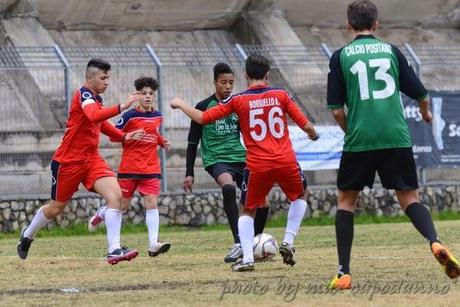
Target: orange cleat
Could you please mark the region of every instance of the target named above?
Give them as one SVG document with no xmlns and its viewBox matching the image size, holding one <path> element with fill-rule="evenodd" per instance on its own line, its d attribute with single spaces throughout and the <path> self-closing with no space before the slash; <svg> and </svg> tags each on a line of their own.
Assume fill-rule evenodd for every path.
<svg viewBox="0 0 460 307">
<path fill-rule="evenodd" d="M 458 261 L 453 255 L 445 246 L 438 242 L 434 242 L 431 246 L 431 249 L 434 256 L 438 261 L 441 265 L 443 270 L 449 278 L 453 279 L 458 277 L 460 274 L 460 266 Z"/>
<path fill-rule="evenodd" d="M 347 274 L 345 274 L 339 277 L 337 274 L 334 278 L 333 278 L 329 284 L 329 288 L 332 289 L 343 290 L 352 288 L 351 287 L 351 282 L 352 280 L 351 275 Z"/>
</svg>

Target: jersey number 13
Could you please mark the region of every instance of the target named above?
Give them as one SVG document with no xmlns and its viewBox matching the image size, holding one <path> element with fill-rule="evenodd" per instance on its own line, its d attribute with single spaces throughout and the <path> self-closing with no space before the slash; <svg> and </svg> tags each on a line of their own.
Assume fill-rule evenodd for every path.
<svg viewBox="0 0 460 307">
<path fill-rule="evenodd" d="M 370 97 L 369 82 L 372 82 L 374 80 L 380 80 L 385 83 L 385 87 L 381 90 L 373 90 L 372 95 L 373 99 L 384 99 L 389 97 L 393 95 L 395 91 L 396 87 L 395 81 L 392 75 L 389 74 L 388 71 L 390 69 L 391 65 L 390 59 L 386 58 L 382 58 L 378 59 L 370 59 L 368 64 L 370 68 L 378 67 L 373 77 L 373 80 L 369 80 L 368 72 L 365 61 L 359 60 L 349 69 L 352 74 L 358 75 L 358 79 L 360 95 L 361 100 L 368 100 Z"/>
</svg>

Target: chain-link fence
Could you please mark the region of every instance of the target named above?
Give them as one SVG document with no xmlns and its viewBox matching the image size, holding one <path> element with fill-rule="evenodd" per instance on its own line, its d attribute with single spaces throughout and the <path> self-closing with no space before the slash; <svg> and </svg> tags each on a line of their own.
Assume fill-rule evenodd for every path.
<svg viewBox="0 0 460 307">
<path fill-rule="evenodd" d="M 103 95 L 106 106 L 123 102 L 130 91 L 134 90 L 133 81 L 140 76 L 151 76 L 159 79 L 158 109 L 163 112 L 164 122 L 162 133 L 172 140 L 174 151 L 167 159 L 162 155 L 164 178 L 163 189 L 176 190 L 180 185 L 185 172 L 185 159 L 186 141 L 190 120 L 180 112 L 170 110 L 166 103 L 175 97 L 180 97 L 194 105 L 214 92 L 212 67 L 218 62 L 228 63 L 235 72 L 235 93 L 245 89 L 244 61 L 248 54 L 255 52 L 267 56 L 271 61 L 270 81 L 272 86 L 287 88 L 311 119 L 318 123 L 334 123 L 325 107 L 327 74 L 329 57 L 334 49 L 325 44 L 310 46 L 262 46 L 237 44 L 233 46 L 189 47 L 153 47 L 148 45 L 129 47 L 0 47 L 0 109 L 5 118 L 0 123 L 0 136 L 2 140 L 0 147 L 0 194 L 49 194 L 50 171 L 49 166 L 52 154 L 60 142 L 64 130 L 69 102 L 74 92 L 83 84 L 86 65 L 89 59 L 95 57 L 103 58 L 112 64 L 110 87 Z M 460 46 L 411 46 L 407 44 L 399 47 L 420 75 L 427 88 L 437 90 L 456 90 L 460 88 L 458 73 L 460 66 Z M 101 153 L 115 170 L 119 161 L 120 147 L 103 138 L 101 145 Z M 196 185 L 200 188 L 216 187 L 213 179 L 202 170 L 200 158 L 197 158 Z"/>
</svg>

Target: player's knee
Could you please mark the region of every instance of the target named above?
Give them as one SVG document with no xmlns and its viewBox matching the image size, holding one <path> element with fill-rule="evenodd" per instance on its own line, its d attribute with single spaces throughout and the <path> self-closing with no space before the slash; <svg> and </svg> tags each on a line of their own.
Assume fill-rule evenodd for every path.
<svg viewBox="0 0 460 307">
<path fill-rule="evenodd" d="M 232 184 L 226 184 L 222 186 L 222 190 L 223 196 L 224 198 L 228 197 L 232 197 L 232 195 L 236 195 L 236 190 L 234 185 Z"/>
<path fill-rule="evenodd" d="M 117 189 L 116 188 L 113 192 L 106 196 L 106 198 L 107 204 L 109 208 L 121 209 L 122 198 L 122 194 L 121 190 Z"/>
</svg>

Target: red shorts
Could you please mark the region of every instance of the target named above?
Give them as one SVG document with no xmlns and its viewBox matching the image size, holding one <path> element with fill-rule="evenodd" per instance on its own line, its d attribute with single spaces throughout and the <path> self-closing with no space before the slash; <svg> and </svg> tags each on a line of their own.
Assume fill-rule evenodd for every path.
<svg viewBox="0 0 460 307">
<path fill-rule="evenodd" d="M 248 209 L 254 209 L 265 206 L 265 198 L 274 184 L 278 184 L 289 200 L 293 201 L 300 198 L 304 195 L 304 191 L 306 187 L 306 180 L 302 171 L 298 164 L 292 164 L 292 165 L 280 168 L 276 168 L 265 172 L 250 171 L 245 169 L 242 187 L 241 203 Z"/>
<path fill-rule="evenodd" d="M 118 181 L 123 194 L 123 198 L 131 198 L 136 190 L 137 189 L 141 195 L 160 195 L 160 179 L 156 178 L 146 179 L 124 179 L 126 178 L 120 179 L 119 177 Z"/>
<path fill-rule="evenodd" d="M 104 160 L 99 156 L 95 156 L 94 158 L 84 161 L 65 163 L 61 164 L 60 162 L 53 160 L 51 164 L 52 178 L 51 199 L 56 201 L 63 202 L 68 201 L 78 189 L 80 182 L 84 185 L 87 190 L 92 191 L 96 180 L 103 177 L 115 177 L 114 173 Z"/>
</svg>

